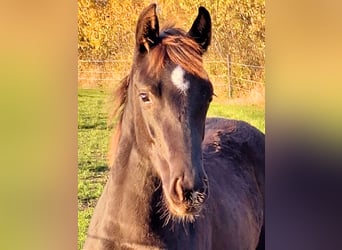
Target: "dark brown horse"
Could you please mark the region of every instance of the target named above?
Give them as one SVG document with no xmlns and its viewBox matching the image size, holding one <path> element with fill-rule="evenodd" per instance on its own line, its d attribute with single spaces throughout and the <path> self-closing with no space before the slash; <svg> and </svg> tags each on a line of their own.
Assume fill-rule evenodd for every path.
<svg viewBox="0 0 342 250">
<path fill-rule="evenodd" d="M 84 249 L 216 249 L 262 249 L 263 242 L 264 158 L 264 135 L 256 129 L 244 122 L 218 118 L 206 119 L 207 110 L 213 95 L 213 88 L 202 64 L 202 55 L 209 47 L 211 36 L 211 21 L 209 13 L 204 7 L 200 7 L 198 15 L 188 33 L 170 26 L 159 31 L 159 25 L 156 13 L 156 5 L 152 4 L 143 11 L 139 18 L 136 31 L 136 45 L 133 64 L 130 74 L 123 80 L 117 93 L 119 102 L 118 108 L 119 122 L 114 139 L 113 162 L 108 181 L 94 211 Z"/>
</svg>

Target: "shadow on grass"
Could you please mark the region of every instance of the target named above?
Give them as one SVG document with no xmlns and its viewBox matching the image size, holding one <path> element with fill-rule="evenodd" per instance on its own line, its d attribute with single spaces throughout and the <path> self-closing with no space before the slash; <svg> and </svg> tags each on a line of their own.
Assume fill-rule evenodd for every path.
<svg viewBox="0 0 342 250">
<path fill-rule="evenodd" d="M 109 167 L 106 165 L 99 165 L 101 166 L 97 166 L 90 169 L 92 171 L 98 173 L 103 173 L 109 171 Z"/>
<path fill-rule="evenodd" d="M 106 122 L 101 122 L 103 123 L 98 123 L 89 125 L 85 124 L 86 125 L 80 125 L 79 124 L 78 129 L 94 129 L 107 130 L 111 128 L 109 127 L 108 127 Z"/>
</svg>

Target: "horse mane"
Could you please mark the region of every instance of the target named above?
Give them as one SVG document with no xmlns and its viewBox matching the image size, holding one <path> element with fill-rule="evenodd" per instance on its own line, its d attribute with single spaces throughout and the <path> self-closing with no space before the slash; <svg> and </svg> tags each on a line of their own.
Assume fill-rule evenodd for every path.
<svg viewBox="0 0 342 250">
<path fill-rule="evenodd" d="M 146 53 L 148 63 L 143 71 L 146 75 L 152 78 L 159 78 L 160 74 L 165 67 L 167 61 L 181 66 L 186 71 L 193 75 L 204 79 L 208 79 L 208 76 L 203 67 L 202 56 L 202 51 L 198 43 L 188 36 L 184 30 L 174 27 L 174 24 L 169 23 L 163 27 L 160 33 L 160 41 Z M 109 154 L 109 167 L 113 165 L 121 132 L 121 126 L 123 113 L 127 100 L 127 95 L 129 84 L 130 84 L 132 71 L 120 81 L 118 88 L 115 91 L 113 96 L 114 106 L 113 110 L 110 115 L 109 120 L 111 123 L 117 119 L 117 126 L 111 140 Z"/>
<path fill-rule="evenodd" d="M 182 67 L 186 71 L 192 74 L 201 78 L 207 79 L 208 77 L 206 72 L 203 67 L 202 58 L 202 50 L 199 44 L 194 40 L 188 36 L 184 30 L 174 27 L 174 24 L 168 24 L 164 26 L 160 34 L 160 42 L 151 49 L 147 55 L 148 57 L 148 63 L 146 72 L 148 76 L 153 77 L 158 77 L 160 73 L 165 68 L 165 63 L 169 61 Z"/>
<path fill-rule="evenodd" d="M 116 154 L 118 144 L 121 132 L 121 126 L 123 114 L 123 111 L 127 100 L 127 96 L 128 88 L 130 81 L 130 75 L 126 75 L 120 82 L 118 86 L 115 90 L 113 95 L 111 98 L 113 104 L 114 102 L 114 108 L 113 106 L 112 110 L 109 115 L 109 119 L 108 123 L 114 123 L 114 120 L 118 119 L 117 120 L 116 124 L 117 124 L 110 143 L 108 159 L 109 167 L 111 168 L 114 162 Z"/>
</svg>

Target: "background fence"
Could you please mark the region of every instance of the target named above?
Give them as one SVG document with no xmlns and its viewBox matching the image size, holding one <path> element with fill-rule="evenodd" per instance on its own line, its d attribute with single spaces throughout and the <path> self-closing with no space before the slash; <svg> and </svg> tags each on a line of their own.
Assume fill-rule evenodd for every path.
<svg viewBox="0 0 342 250">
<path fill-rule="evenodd" d="M 229 54 L 225 60 L 204 60 L 204 65 L 214 86 L 215 94 L 222 99 L 230 99 L 242 97 L 251 97 L 251 95 L 260 95 L 260 98 L 264 98 L 264 94 L 265 84 L 264 80 L 265 74 L 265 70 L 263 66 L 257 65 L 248 65 L 231 61 Z M 128 60 L 79 60 L 78 69 L 78 83 L 80 87 L 87 88 L 101 87 L 106 88 L 114 88 L 129 71 L 131 67 L 132 61 Z"/>
</svg>

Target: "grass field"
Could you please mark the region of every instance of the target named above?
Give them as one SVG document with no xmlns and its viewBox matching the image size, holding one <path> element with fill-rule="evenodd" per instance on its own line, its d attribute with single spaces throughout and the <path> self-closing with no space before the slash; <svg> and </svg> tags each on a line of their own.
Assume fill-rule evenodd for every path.
<svg viewBox="0 0 342 250">
<path fill-rule="evenodd" d="M 106 181 L 108 169 L 107 162 L 107 158 L 108 142 L 111 131 L 107 126 L 108 96 L 108 92 L 101 90 L 90 90 L 80 89 L 78 93 L 78 188 L 78 213 L 79 243 L 78 248 L 82 249 L 85 238 L 88 225 L 96 202 L 102 192 L 103 186 Z M 263 107 L 238 105 L 224 105 L 213 102 L 208 112 L 208 116 L 214 116 L 227 117 L 246 121 L 264 132 L 265 130 L 265 113 Z"/>
</svg>

